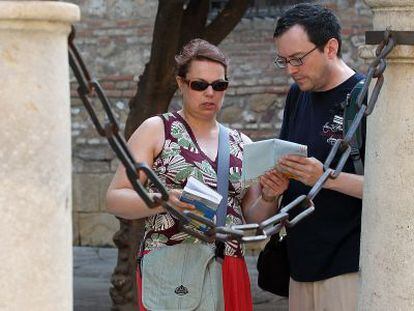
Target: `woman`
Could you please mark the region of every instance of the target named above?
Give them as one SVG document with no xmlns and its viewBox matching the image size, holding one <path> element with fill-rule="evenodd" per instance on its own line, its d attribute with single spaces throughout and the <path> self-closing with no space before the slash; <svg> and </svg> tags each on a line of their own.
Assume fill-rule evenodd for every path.
<svg viewBox="0 0 414 311">
<path fill-rule="evenodd" d="M 201 39 L 194 39 L 184 46 L 182 51 L 176 58 L 178 73 L 176 78 L 183 101 L 181 110 L 177 112 L 149 118 L 134 132 L 128 143 L 129 147 L 137 162 L 145 162 L 151 167 L 169 189 L 170 197 L 169 203 L 179 210 L 194 209 L 193 206 L 180 201 L 179 197 L 188 177 L 194 176 L 215 190 L 217 186 L 216 176 L 219 126 L 216 117 L 222 106 L 228 83 L 227 79 L 228 59 L 217 47 Z M 241 224 L 245 222 L 257 222 L 274 214 L 276 210 L 275 200 L 287 188 L 288 180 L 279 173 L 272 172 L 263 177 L 260 185 L 250 187 L 247 191 L 243 191 L 241 184 L 242 152 L 243 144 L 251 142 L 249 138 L 235 130 L 230 130 L 230 155 L 227 224 Z M 143 255 L 161 246 L 173 247 L 180 243 L 194 243 L 196 239 L 179 231 L 177 221 L 161 207 L 149 209 L 133 190 L 126 176 L 124 168 L 120 167 L 117 171 L 107 193 L 107 209 L 117 216 L 128 219 L 146 218 L 145 235 L 143 242 Z M 252 310 L 252 303 L 249 279 L 241 245 L 236 241 L 226 242 L 222 270 L 225 310 Z M 145 183 L 145 178 L 141 177 L 141 182 Z M 149 185 L 150 193 L 153 188 Z"/>
</svg>

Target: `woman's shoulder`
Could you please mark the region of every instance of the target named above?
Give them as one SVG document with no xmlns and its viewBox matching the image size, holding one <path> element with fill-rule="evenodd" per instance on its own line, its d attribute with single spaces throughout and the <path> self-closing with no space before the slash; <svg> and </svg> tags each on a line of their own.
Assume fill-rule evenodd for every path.
<svg viewBox="0 0 414 311">
<path fill-rule="evenodd" d="M 136 131 L 136 132 L 140 130 L 147 131 L 151 131 L 163 129 L 164 123 L 162 118 L 161 115 L 157 115 L 149 118 L 143 121 L 143 122 L 138 128 Z"/>
<path fill-rule="evenodd" d="M 164 123 L 169 121 L 177 119 L 176 113 L 171 112 L 167 112 L 165 113 L 156 115 L 148 118 L 143 121 L 140 127 L 146 127 L 144 128 L 151 127 L 149 128 L 164 126 Z"/>
<path fill-rule="evenodd" d="M 164 138 L 164 123 L 163 119 L 158 116 L 153 116 L 143 121 L 141 125 L 137 128 L 131 136 L 128 142 L 133 145 L 138 144 L 142 145 L 143 144 L 148 144 L 156 146 L 162 145 Z"/>
<path fill-rule="evenodd" d="M 245 134 L 236 129 L 230 129 L 230 136 L 233 140 L 234 141 L 243 144 L 252 142 L 251 141 L 251 139 Z"/>
<path fill-rule="evenodd" d="M 246 134 L 242 133 L 239 134 L 241 134 L 241 138 L 244 144 L 251 143 L 252 141 Z"/>
<path fill-rule="evenodd" d="M 177 119 L 177 113 L 175 112 L 165 112 L 167 113 L 160 114 L 159 117 L 161 117 L 163 119 L 167 121 L 173 119 Z"/>
</svg>

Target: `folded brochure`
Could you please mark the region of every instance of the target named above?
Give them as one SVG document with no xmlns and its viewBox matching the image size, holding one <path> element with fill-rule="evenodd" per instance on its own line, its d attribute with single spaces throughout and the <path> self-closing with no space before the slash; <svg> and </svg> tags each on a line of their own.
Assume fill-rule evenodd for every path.
<svg viewBox="0 0 414 311">
<path fill-rule="evenodd" d="M 262 176 L 267 171 L 275 168 L 278 169 L 278 162 L 281 157 L 289 154 L 307 157 L 307 146 L 279 139 L 270 139 L 244 144 L 243 153 L 242 181 L 245 188 L 258 182 L 260 176 Z"/>
<path fill-rule="evenodd" d="M 195 213 L 208 219 L 213 220 L 217 209 L 223 197 L 217 192 L 194 177 L 190 176 L 188 179 L 180 197 L 181 201 L 194 205 L 196 209 Z M 209 228 L 201 224 L 195 227 L 201 231 L 205 231 Z"/>
</svg>

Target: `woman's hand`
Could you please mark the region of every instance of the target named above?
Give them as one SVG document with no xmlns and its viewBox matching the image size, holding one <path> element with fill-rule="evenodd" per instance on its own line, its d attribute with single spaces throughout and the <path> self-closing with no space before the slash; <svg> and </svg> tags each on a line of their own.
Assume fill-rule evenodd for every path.
<svg viewBox="0 0 414 311">
<path fill-rule="evenodd" d="M 278 208 L 277 200 L 286 190 L 290 181 L 283 173 L 279 172 L 275 169 L 267 172 L 261 176 L 259 184 L 251 185 L 247 190 L 242 202 L 243 215 L 247 223 L 259 223 L 272 216 L 277 212 Z"/>
<path fill-rule="evenodd" d="M 260 183 L 262 187 L 262 196 L 265 201 L 269 201 L 274 200 L 285 192 L 288 187 L 289 179 L 282 173 L 274 169 L 269 171 L 262 175 L 260 179 Z"/>
<path fill-rule="evenodd" d="M 183 212 L 185 210 L 191 210 L 189 211 L 195 210 L 195 209 L 194 205 L 184 202 L 180 201 L 180 197 L 182 192 L 182 190 L 174 189 L 169 191 L 169 199 L 168 203 L 173 207 L 179 211 Z"/>
</svg>

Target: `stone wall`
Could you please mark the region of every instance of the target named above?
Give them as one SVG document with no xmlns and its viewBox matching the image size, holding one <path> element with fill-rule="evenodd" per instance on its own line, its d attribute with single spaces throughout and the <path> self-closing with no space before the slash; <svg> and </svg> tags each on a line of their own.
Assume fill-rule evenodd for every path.
<svg viewBox="0 0 414 311">
<path fill-rule="evenodd" d="M 134 94 L 139 74 L 143 72 L 145 63 L 149 59 L 154 21 L 157 8 L 157 0 L 80 0 L 71 2 L 81 5 L 82 21 L 76 25 L 77 29 L 76 43 L 81 51 L 91 73 L 99 80 L 111 102 L 113 110 L 123 129 L 128 111 L 128 101 Z M 230 126 L 241 130 L 255 140 L 276 136 L 281 126 L 284 100 L 290 81 L 283 71 L 278 70 L 272 65 L 275 52 L 272 36 L 275 24 L 275 17 L 243 18 L 232 33 L 219 46 L 232 58 L 229 74 L 231 86 L 227 92 L 224 106 L 220 115 L 220 120 Z M 106 189 L 118 164 L 105 139 L 99 136 L 76 94 L 76 83 L 72 77 L 72 136 L 73 158 L 73 241 L 75 245 L 113 245 L 112 236 L 118 229 L 118 222 L 115 217 L 105 213 L 105 195 Z M 363 61 L 358 58 L 357 49 L 364 41 L 364 31 L 371 29 L 371 12 L 361 0 L 318 1 L 332 8 L 336 11 L 343 25 L 343 59 L 357 70 L 365 71 Z M 171 104 L 172 109 L 179 107 L 179 98 L 175 97 Z M 103 112 L 98 109 L 98 114 L 103 117 Z"/>
</svg>

